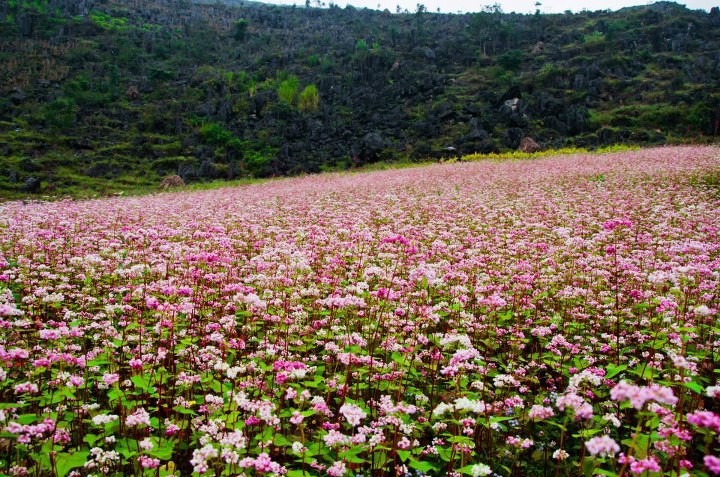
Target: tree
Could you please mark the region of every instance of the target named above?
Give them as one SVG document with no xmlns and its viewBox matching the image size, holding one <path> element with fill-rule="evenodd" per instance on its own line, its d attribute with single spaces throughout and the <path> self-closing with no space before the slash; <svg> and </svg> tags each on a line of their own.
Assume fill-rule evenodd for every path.
<svg viewBox="0 0 720 477">
<path fill-rule="evenodd" d="M 289 105 L 293 104 L 296 96 L 299 85 L 299 79 L 294 75 L 290 75 L 288 78 L 281 82 L 279 86 L 277 91 L 280 101 L 285 103 Z"/>
<path fill-rule="evenodd" d="M 246 37 L 247 33 L 248 25 L 248 21 L 242 18 L 235 22 L 234 38 L 239 41 L 244 41 Z"/>
<path fill-rule="evenodd" d="M 319 107 L 319 93 L 317 88 L 314 84 L 310 84 L 303 89 L 299 96 L 298 103 L 298 107 L 300 111 L 307 112 L 312 112 L 316 111 Z"/>
<path fill-rule="evenodd" d="M 497 62 L 500 66 L 509 71 L 515 71 L 519 70 L 523 60 L 523 56 L 521 51 L 517 50 L 512 50 L 503 54 L 498 58 Z"/>
</svg>

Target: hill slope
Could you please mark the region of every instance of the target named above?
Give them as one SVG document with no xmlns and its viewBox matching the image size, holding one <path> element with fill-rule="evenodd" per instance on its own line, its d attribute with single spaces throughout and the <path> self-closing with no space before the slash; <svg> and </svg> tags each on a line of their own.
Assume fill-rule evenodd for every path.
<svg viewBox="0 0 720 477">
<path fill-rule="evenodd" d="M 574 145 L 592 147 L 616 142 L 661 143 L 714 135 L 720 115 L 720 10 L 693 11 L 669 2 L 611 12 L 553 15 L 504 14 L 495 9 L 464 15 L 428 13 L 421 4 L 415 13 L 395 13 L 342 8 L 279 7 L 250 2 L 209 3 L 180 0 L 13 0 L 0 4 L 0 193 L 6 196 L 23 192 L 102 190 L 157 183 L 165 174 L 178 173 L 187 181 L 226 177 L 284 175 L 358 165 L 382 159 L 437 157 L 441 155 L 515 149 L 524 135 L 547 147 Z"/>
</svg>

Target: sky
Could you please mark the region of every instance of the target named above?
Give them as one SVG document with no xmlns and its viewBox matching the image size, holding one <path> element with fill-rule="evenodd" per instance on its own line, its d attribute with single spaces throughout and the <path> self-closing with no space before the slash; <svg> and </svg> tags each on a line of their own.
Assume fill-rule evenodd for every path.
<svg viewBox="0 0 720 477">
<path fill-rule="evenodd" d="M 357 8 L 387 9 L 395 13 L 398 5 L 403 11 L 416 12 L 418 3 L 424 5 L 429 12 L 436 12 L 439 7 L 441 13 L 476 12 L 482 10 L 485 5 L 499 4 L 504 12 L 533 13 L 538 9 L 543 13 L 562 13 L 567 10 L 578 12 L 584 10 L 615 10 L 625 7 L 655 3 L 651 1 L 615 0 L 504 0 L 499 1 L 495 0 L 319 0 L 322 4 L 332 2 L 341 7 L 345 7 L 348 3 Z M 701 9 L 708 10 L 714 6 L 720 5 L 720 0 L 680 0 L 676 3 L 684 4 L 691 9 Z M 306 0 L 260 0 L 265 3 L 304 6 Z M 317 6 L 318 0 L 310 0 L 311 6 Z M 537 2 L 542 4 L 536 7 Z"/>
</svg>

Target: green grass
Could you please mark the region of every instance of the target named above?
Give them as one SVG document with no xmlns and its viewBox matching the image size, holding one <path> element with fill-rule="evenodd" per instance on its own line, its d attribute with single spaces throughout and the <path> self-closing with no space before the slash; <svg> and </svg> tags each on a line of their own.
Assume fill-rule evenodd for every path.
<svg viewBox="0 0 720 477">
<path fill-rule="evenodd" d="M 150 172 L 136 175 L 123 174 L 114 179 L 94 178 L 79 174 L 69 167 L 60 167 L 56 172 L 52 181 L 55 190 L 43 190 L 42 194 L 30 195 L 20 191 L 21 184 L 16 184 L 14 190 L 8 190 L 8 184 L 0 183 L 0 187 L 5 189 L 1 201 L 33 198 L 51 201 L 69 198 L 76 199 L 88 199 L 112 196 L 141 196 L 155 193 L 203 191 L 265 183 L 270 181 L 283 180 L 288 178 L 242 178 L 231 180 L 217 180 L 193 183 L 188 185 L 169 189 L 165 191 L 159 189 L 159 184 L 162 179 L 159 175 Z M 497 154 L 473 154 L 444 160 L 445 163 L 462 162 L 530 160 L 553 156 L 576 154 L 599 154 L 637 150 L 639 146 L 616 145 L 591 150 L 580 148 L 569 148 L 553 149 L 531 153 L 524 153 L 516 151 Z M 380 161 L 349 170 L 339 168 L 326 168 L 323 173 L 355 173 L 423 167 L 435 161 L 427 160 L 414 162 L 406 158 L 392 161 Z M 720 183 L 720 175 L 709 178 L 698 178 L 698 184 L 718 188 Z"/>
<path fill-rule="evenodd" d="M 552 149 L 540 151 L 533 153 L 527 153 L 519 151 L 485 154 L 474 154 L 462 157 L 460 160 L 467 161 L 473 161 L 492 160 L 496 161 L 515 160 L 522 160 L 535 159 L 552 156 L 557 156 L 575 154 L 585 154 L 589 153 L 596 154 L 601 154 L 637 150 L 641 147 L 630 145 L 624 145 L 618 144 L 604 147 L 593 150 L 582 148 L 570 147 L 558 149 Z"/>
</svg>

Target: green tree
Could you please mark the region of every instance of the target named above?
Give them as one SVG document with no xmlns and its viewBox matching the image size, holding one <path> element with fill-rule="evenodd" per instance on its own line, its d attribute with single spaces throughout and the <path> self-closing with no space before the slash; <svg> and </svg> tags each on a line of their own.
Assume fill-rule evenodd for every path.
<svg viewBox="0 0 720 477">
<path fill-rule="evenodd" d="M 497 61 L 500 66 L 506 70 L 511 71 L 515 71 L 519 70 L 522 63 L 523 57 L 522 52 L 518 50 L 513 50 L 505 53 L 500 56 Z"/>
<path fill-rule="evenodd" d="M 310 84 L 303 89 L 299 96 L 298 103 L 298 107 L 301 111 L 306 112 L 310 112 L 317 111 L 319 107 L 319 93 L 317 88 L 314 84 Z"/>
<path fill-rule="evenodd" d="M 247 35 L 248 26 L 249 24 L 247 20 L 241 18 L 235 22 L 234 38 L 239 41 L 244 41 Z"/>
<path fill-rule="evenodd" d="M 278 96 L 281 102 L 291 105 L 294 103 L 297 93 L 299 86 L 299 79 L 294 75 L 290 75 L 287 79 L 283 80 L 280 84 L 277 91 Z"/>
<path fill-rule="evenodd" d="M 59 97 L 51 103 L 44 107 L 43 112 L 44 121 L 47 126 L 54 128 L 70 128 L 76 123 L 77 105 L 71 98 L 63 97 Z"/>
</svg>

